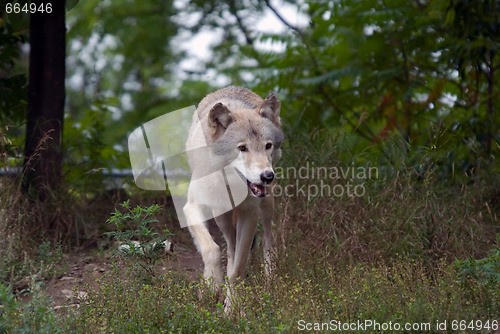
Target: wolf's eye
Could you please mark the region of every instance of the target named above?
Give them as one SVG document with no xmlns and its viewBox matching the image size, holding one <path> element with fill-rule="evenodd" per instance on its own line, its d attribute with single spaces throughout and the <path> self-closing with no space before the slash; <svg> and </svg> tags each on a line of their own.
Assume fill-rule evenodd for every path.
<svg viewBox="0 0 500 334">
<path fill-rule="evenodd" d="M 240 145 L 239 147 L 238 145 L 238 149 L 242 152 L 245 152 L 249 150 L 247 149 L 246 145 Z"/>
<path fill-rule="evenodd" d="M 267 143 L 265 147 L 266 150 L 268 150 L 272 148 L 273 144 L 271 143 Z"/>
</svg>

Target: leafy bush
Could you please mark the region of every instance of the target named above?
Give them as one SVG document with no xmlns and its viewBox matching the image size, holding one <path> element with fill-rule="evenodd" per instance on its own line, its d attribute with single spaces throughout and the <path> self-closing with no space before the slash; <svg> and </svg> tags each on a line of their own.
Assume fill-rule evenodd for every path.
<svg viewBox="0 0 500 334">
<path fill-rule="evenodd" d="M 461 276 L 462 280 L 468 279 L 472 279 L 484 284 L 490 284 L 493 286 L 500 286 L 500 249 L 498 246 L 493 249 L 491 249 L 487 257 L 478 260 L 471 258 L 465 260 L 455 259 L 455 266 L 459 275 Z"/>
<path fill-rule="evenodd" d="M 166 229 L 161 233 L 155 232 L 150 224 L 158 222 L 153 216 L 162 209 L 159 205 L 154 204 L 145 209 L 139 205 L 132 209 L 129 199 L 120 205 L 127 211 L 123 214 L 117 209 L 107 221 L 107 223 L 116 225 L 117 231 L 110 232 L 106 233 L 117 240 L 123 242 L 119 247 L 115 255 L 131 260 L 132 263 L 139 272 L 143 272 L 147 274 L 151 277 L 156 277 L 155 272 L 156 262 L 165 254 L 165 250 L 167 246 L 167 240 L 172 234 Z"/>
<path fill-rule="evenodd" d="M 32 280 L 30 289 L 24 292 L 30 294 L 30 301 L 23 303 L 18 302 L 12 293 L 10 288 L 0 283 L 0 333 L 43 333 L 52 334 L 61 333 L 57 324 L 57 319 L 51 305 L 50 300 L 42 292 L 41 284 Z"/>
<path fill-rule="evenodd" d="M 495 248 L 491 249 L 487 257 L 478 260 L 471 258 L 464 260 L 456 259 L 454 265 L 458 275 L 458 280 L 463 288 L 468 292 L 468 297 L 482 304 L 489 313 L 498 314 L 500 305 L 500 291 L 498 288 L 500 285 L 500 249 L 497 245 Z"/>
</svg>

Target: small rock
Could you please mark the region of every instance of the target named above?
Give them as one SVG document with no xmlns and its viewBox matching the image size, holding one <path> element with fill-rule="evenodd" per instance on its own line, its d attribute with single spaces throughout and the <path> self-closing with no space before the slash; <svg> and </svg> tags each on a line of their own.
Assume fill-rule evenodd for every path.
<svg viewBox="0 0 500 334">
<path fill-rule="evenodd" d="M 65 289 L 64 288 L 61 292 L 66 298 L 70 299 L 74 297 L 78 298 L 79 299 L 86 299 L 88 298 L 88 294 L 87 293 L 82 291 L 78 291 L 76 294 L 76 297 L 74 291 Z"/>
<path fill-rule="evenodd" d="M 23 278 L 14 283 L 14 289 L 19 290 L 20 290 L 24 289 L 28 287 L 30 282 L 30 278 L 31 277 L 27 276 Z"/>
<path fill-rule="evenodd" d="M 87 293 L 83 291 L 79 291 L 78 294 L 77 298 L 80 299 L 84 300 L 87 299 L 88 299 L 88 295 Z"/>
<path fill-rule="evenodd" d="M 70 298 L 72 298 L 74 294 L 72 290 L 63 289 L 61 292 L 65 297 L 69 299 Z"/>
<path fill-rule="evenodd" d="M 166 239 L 163 243 L 163 246 L 165 250 L 165 253 L 169 254 L 173 253 L 174 249 L 174 246 L 172 242 L 167 240 Z"/>
<path fill-rule="evenodd" d="M 84 270 L 87 271 L 94 271 L 98 270 L 98 266 L 95 264 L 91 263 L 84 265 Z"/>
</svg>

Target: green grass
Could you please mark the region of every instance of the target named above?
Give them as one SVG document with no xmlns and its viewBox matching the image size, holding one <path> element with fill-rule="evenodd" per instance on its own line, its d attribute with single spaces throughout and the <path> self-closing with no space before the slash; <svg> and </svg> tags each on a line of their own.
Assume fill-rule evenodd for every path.
<svg viewBox="0 0 500 334">
<path fill-rule="evenodd" d="M 35 295 L 29 304 L 21 304 L 14 301 L 12 296 L 2 297 L 1 325 L 11 330 L 20 326 L 33 332 L 44 332 L 83 333 L 170 333 L 290 333 L 299 332 L 299 325 L 307 323 L 350 323 L 369 320 L 379 323 L 404 323 L 434 324 L 438 321 L 461 319 L 479 319 L 485 322 L 497 319 L 500 311 L 498 285 L 490 285 L 474 280 L 464 282 L 453 266 L 443 262 L 430 273 L 425 265 L 413 261 L 397 260 L 392 266 L 382 265 L 355 265 L 335 268 L 324 263 L 303 251 L 299 258 L 286 256 L 277 264 L 280 274 L 265 280 L 260 265 L 252 263 L 249 278 L 236 287 L 235 315 L 229 316 L 224 313 L 222 305 L 215 296 L 207 292 L 200 294 L 200 285 L 172 272 L 167 273 L 153 284 L 143 284 L 142 280 L 126 275 L 118 268 L 99 280 L 96 288 L 84 287 L 90 297 L 77 308 L 67 308 L 57 314 L 49 308 L 44 295 Z"/>
<path fill-rule="evenodd" d="M 392 266 L 362 265 L 335 268 L 304 255 L 298 259 L 285 258 L 278 268 L 281 273 L 267 281 L 262 278 L 263 274 L 257 265 L 252 266 L 252 274 L 247 280 L 236 287 L 237 295 L 235 313 L 244 317 L 226 315 L 214 295 L 199 296 L 199 285 L 173 273 L 168 273 L 153 285 L 145 285 L 129 278 L 124 278 L 117 272 L 111 273 L 99 282 L 98 289 L 86 289 L 90 297 L 87 303 L 76 309 L 69 309 L 61 316 L 60 325 L 64 332 L 69 331 L 77 333 L 131 332 L 218 333 L 289 333 L 298 332 L 300 321 L 324 323 L 334 320 L 343 323 L 371 320 L 381 323 L 435 323 L 439 321 L 459 319 L 480 319 L 484 321 L 497 319 L 500 311 L 498 288 L 473 282 L 461 283 L 453 266 L 443 263 L 435 267 L 431 276 L 424 264 L 404 260 L 396 261 Z"/>
<path fill-rule="evenodd" d="M 0 284 L 0 333 L 30 333 L 51 334 L 60 333 L 60 327 L 57 322 L 56 315 L 51 306 L 50 300 L 42 291 L 42 287 L 43 283 L 38 282 L 32 277 L 31 287 L 23 292 L 29 293 L 31 298 L 25 302 L 20 301 L 14 296 L 10 287 Z"/>
</svg>

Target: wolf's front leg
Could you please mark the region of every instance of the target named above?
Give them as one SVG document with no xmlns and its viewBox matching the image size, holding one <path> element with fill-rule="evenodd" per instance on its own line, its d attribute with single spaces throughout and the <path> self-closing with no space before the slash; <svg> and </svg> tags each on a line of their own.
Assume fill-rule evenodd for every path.
<svg viewBox="0 0 500 334">
<path fill-rule="evenodd" d="M 200 252 L 204 263 L 204 277 L 207 282 L 218 289 L 223 285 L 223 276 L 221 260 L 221 254 L 220 247 L 216 244 L 206 226 L 206 222 L 198 223 L 201 210 L 198 205 L 188 202 L 184 207 L 184 213 L 188 223 L 188 227 L 198 251 Z"/>
<path fill-rule="evenodd" d="M 252 244 L 256 231 L 258 221 L 258 217 L 253 210 L 243 210 L 237 208 L 236 235 L 235 253 L 231 272 L 228 272 L 228 283 L 225 310 L 227 312 L 231 312 L 232 305 L 235 297 L 233 289 L 237 279 L 244 276 L 247 262 Z"/>
<path fill-rule="evenodd" d="M 274 249 L 273 245 L 274 241 L 272 233 L 272 220 L 274 212 L 274 197 L 270 196 L 270 197 L 265 198 L 261 205 L 261 216 L 264 233 L 263 240 L 263 249 L 264 267 L 265 273 L 269 276 L 272 274 L 274 267 L 273 263 Z"/>
<path fill-rule="evenodd" d="M 227 247 L 227 270 L 228 276 L 233 270 L 233 266 L 235 254 L 236 232 L 235 228 L 233 224 L 233 210 L 227 212 L 222 215 L 216 217 L 215 220 L 219 228 L 223 234 Z"/>
</svg>

